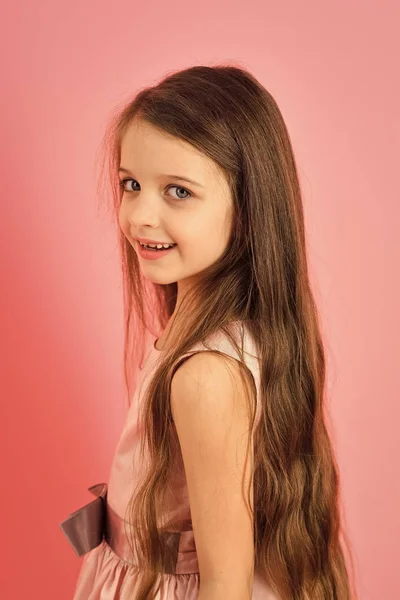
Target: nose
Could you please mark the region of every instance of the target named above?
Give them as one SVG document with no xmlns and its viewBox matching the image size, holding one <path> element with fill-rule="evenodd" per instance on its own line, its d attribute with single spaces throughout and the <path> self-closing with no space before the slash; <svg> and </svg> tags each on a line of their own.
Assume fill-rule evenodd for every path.
<svg viewBox="0 0 400 600">
<path fill-rule="evenodd" d="M 127 219 L 133 230 L 138 231 L 145 230 L 147 226 L 154 228 L 159 227 L 159 213 L 157 209 L 157 199 L 152 200 L 147 197 L 147 201 L 141 193 L 141 198 L 137 197 L 134 202 L 129 207 L 127 211 Z"/>
</svg>

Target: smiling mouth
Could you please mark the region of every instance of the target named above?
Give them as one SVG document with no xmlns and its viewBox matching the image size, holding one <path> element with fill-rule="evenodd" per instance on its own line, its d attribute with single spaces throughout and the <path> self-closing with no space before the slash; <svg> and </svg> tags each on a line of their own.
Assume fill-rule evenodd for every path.
<svg viewBox="0 0 400 600">
<path fill-rule="evenodd" d="M 177 244 L 166 248 L 162 247 L 160 248 L 156 248 L 146 247 L 140 243 L 141 242 L 136 241 L 136 252 L 144 259 L 150 260 L 160 258 L 155 254 L 159 254 L 161 258 L 162 257 L 167 255 L 173 250 L 177 247 Z"/>
<path fill-rule="evenodd" d="M 151 245 L 143 244 L 140 242 L 138 242 L 141 247 L 147 250 L 160 251 L 171 249 L 177 245 L 176 243 L 172 244 L 165 244 Z"/>
</svg>

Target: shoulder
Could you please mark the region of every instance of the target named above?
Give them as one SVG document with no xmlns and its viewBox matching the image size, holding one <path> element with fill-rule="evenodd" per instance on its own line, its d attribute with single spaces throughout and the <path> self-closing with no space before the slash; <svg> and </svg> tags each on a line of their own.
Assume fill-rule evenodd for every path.
<svg viewBox="0 0 400 600">
<path fill-rule="evenodd" d="M 238 408 L 247 406 L 249 396 L 253 397 L 253 390 L 242 364 L 236 358 L 209 350 L 196 352 L 187 358 L 178 368 L 173 376 L 171 384 L 171 408 L 174 419 L 175 419 L 177 409 L 184 413 L 185 407 L 189 409 L 194 408 L 198 411 L 206 411 L 209 417 L 213 414 L 223 416 L 224 411 L 231 412 L 234 407 Z"/>
</svg>

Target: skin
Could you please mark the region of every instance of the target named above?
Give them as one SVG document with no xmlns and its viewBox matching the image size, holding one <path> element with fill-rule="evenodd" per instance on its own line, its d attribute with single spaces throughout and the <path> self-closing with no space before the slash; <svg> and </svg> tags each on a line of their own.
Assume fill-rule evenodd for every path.
<svg viewBox="0 0 400 600">
<path fill-rule="evenodd" d="M 232 222 L 232 198 L 226 178 L 216 164 L 191 145 L 160 130 L 136 117 L 130 125 L 122 141 L 120 166 L 130 172 L 119 172 L 120 180 L 126 179 L 119 214 L 119 224 L 124 234 L 137 252 L 135 237 L 143 237 L 163 242 L 172 242 L 179 244 L 166 256 L 154 261 L 146 260 L 137 253 L 142 273 L 151 281 L 161 284 L 177 282 L 178 286 L 177 310 L 186 292 L 201 275 L 202 271 L 217 260 L 222 254 L 227 244 Z M 195 185 L 176 177 L 170 178 L 170 174 L 190 178 L 201 185 Z M 174 319 L 173 314 L 163 334 L 167 334 Z M 159 337 L 158 346 L 162 346 L 162 341 Z"/>
</svg>

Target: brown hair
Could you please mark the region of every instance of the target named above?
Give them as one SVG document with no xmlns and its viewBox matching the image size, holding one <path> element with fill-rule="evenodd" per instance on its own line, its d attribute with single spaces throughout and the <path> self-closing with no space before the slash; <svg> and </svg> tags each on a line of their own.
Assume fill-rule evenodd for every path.
<svg viewBox="0 0 400 600">
<path fill-rule="evenodd" d="M 132 552 L 140 558 L 141 576 L 134 600 L 151 600 L 162 583 L 160 520 L 162 502 L 178 444 L 170 409 L 170 384 L 178 357 L 218 330 L 224 330 L 231 320 L 246 321 L 257 348 L 260 365 L 260 398 L 262 414 L 254 439 L 254 507 L 255 567 L 261 571 L 282 600 L 347 600 L 354 597 L 343 549 L 348 543 L 341 526 L 338 471 L 327 429 L 324 412 L 325 378 L 325 359 L 318 314 L 309 281 L 301 190 L 290 138 L 281 113 L 272 95 L 246 70 L 237 66 L 196 66 L 170 74 L 155 86 L 143 89 L 112 118 L 104 138 L 105 150 L 117 224 L 122 193 L 118 181 L 121 141 L 134 116 L 138 116 L 157 128 L 189 143 L 215 162 L 227 179 L 233 199 L 233 222 L 229 243 L 218 261 L 205 270 L 201 282 L 185 296 L 185 319 L 181 319 L 173 350 L 164 353 L 143 399 L 144 438 L 151 464 L 148 473 L 128 507 Z M 139 360 L 133 351 L 143 347 L 144 335 L 155 326 L 162 330 L 174 312 L 177 296 L 177 282 L 161 285 L 151 283 L 142 276 L 135 250 L 117 225 L 121 255 L 126 325 L 124 361 L 128 395 L 132 393 L 133 368 Z"/>
</svg>

